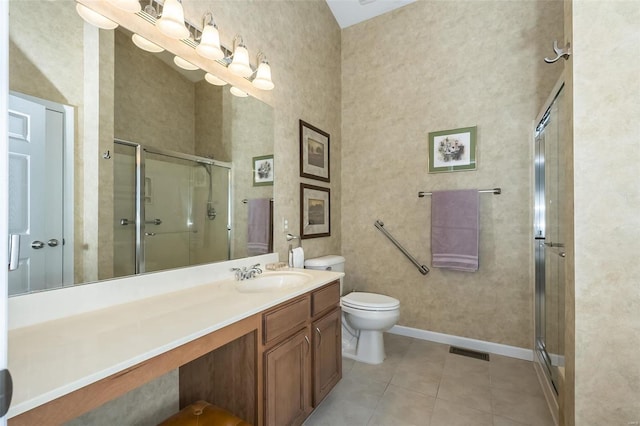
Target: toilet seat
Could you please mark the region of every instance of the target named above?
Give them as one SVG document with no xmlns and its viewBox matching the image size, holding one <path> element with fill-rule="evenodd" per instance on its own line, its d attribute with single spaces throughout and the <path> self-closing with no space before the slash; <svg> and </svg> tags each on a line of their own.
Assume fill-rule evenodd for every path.
<svg viewBox="0 0 640 426">
<path fill-rule="evenodd" d="M 400 304 L 399 300 L 388 296 L 374 293 L 360 292 L 353 292 L 341 298 L 341 303 L 343 306 L 366 311 L 390 311 L 398 309 Z"/>
</svg>

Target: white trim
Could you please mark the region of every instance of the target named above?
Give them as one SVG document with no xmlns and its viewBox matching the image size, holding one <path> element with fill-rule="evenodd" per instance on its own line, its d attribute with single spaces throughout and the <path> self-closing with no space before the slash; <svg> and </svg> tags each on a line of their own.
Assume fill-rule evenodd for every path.
<svg viewBox="0 0 640 426">
<path fill-rule="evenodd" d="M 8 73 L 9 21 L 9 8 L 8 1 L 2 0 L 0 4 L 0 136 L 0 170 L 2 170 L 0 177 L 0 205 L 6 206 L 8 202 L 8 84 L 9 78 Z M 0 277 L 0 369 L 7 368 L 7 347 L 8 307 L 7 303 L 8 291 L 8 210 L 0 207 L 0 261 L 2 265 Z M 6 425 L 6 415 L 0 418 L 0 426 Z"/>
<path fill-rule="evenodd" d="M 430 341 L 452 345 L 474 350 L 521 359 L 529 361 L 533 361 L 533 351 L 528 349 L 474 339 L 424 330 L 403 326 L 396 325 L 389 330 L 389 333 Z"/>
</svg>

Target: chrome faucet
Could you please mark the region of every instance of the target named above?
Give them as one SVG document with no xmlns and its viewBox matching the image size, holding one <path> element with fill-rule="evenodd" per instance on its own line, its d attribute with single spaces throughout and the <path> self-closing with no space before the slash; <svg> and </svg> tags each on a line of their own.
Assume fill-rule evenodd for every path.
<svg viewBox="0 0 640 426">
<path fill-rule="evenodd" d="M 235 272 L 235 277 L 236 281 L 240 281 L 253 278 L 257 275 L 263 272 L 258 263 L 250 267 L 232 268 L 231 270 Z"/>
</svg>

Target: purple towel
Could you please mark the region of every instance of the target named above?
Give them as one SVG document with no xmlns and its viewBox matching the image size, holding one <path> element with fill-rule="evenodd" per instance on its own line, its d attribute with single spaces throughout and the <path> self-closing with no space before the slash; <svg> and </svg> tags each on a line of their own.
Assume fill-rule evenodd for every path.
<svg viewBox="0 0 640 426">
<path fill-rule="evenodd" d="M 432 197 L 431 237 L 432 255 L 432 265 L 436 267 L 471 272 L 478 271 L 479 223 L 479 192 L 475 190 L 439 191 L 433 192 Z"/>
<path fill-rule="evenodd" d="M 248 227 L 247 250 L 248 256 L 253 256 L 268 253 L 269 249 L 270 223 L 271 219 L 270 214 L 270 198 L 261 198 L 259 199 L 250 199 L 248 202 Z"/>
</svg>

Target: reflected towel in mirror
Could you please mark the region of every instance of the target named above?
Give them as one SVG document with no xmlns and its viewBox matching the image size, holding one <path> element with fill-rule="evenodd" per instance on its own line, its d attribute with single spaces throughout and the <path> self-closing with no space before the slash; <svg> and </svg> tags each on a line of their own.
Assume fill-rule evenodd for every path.
<svg viewBox="0 0 640 426">
<path fill-rule="evenodd" d="M 250 199 L 248 202 L 248 225 L 247 248 L 247 255 L 252 256 L 269 253 L 271 214 L 271 205 L 270 198 L 260 198 L 258 199 Z"/>
</svg>

